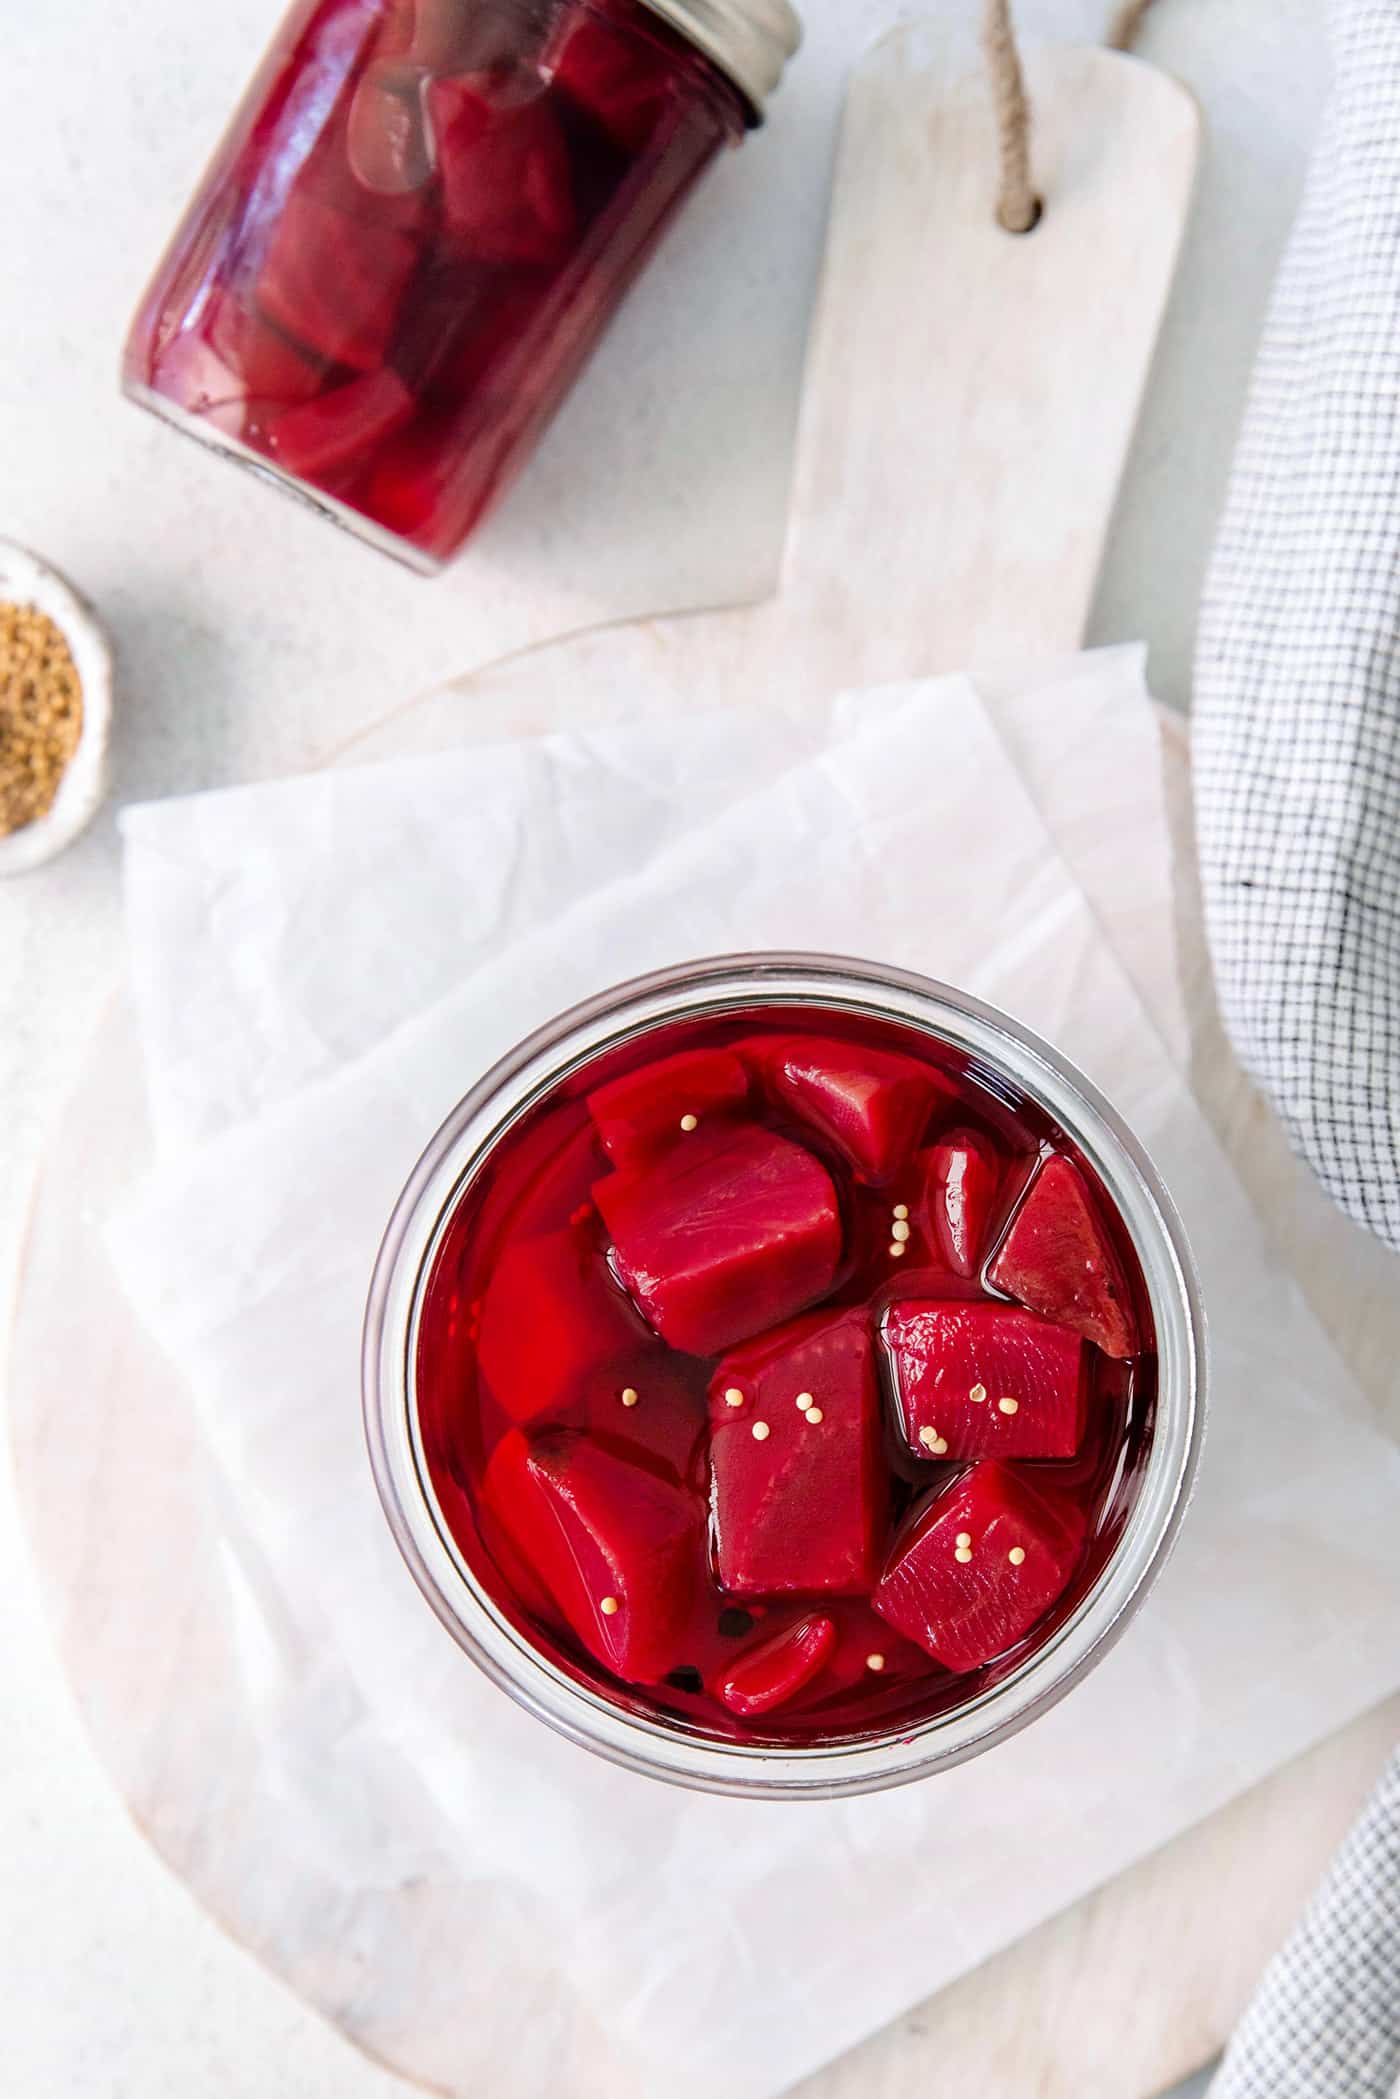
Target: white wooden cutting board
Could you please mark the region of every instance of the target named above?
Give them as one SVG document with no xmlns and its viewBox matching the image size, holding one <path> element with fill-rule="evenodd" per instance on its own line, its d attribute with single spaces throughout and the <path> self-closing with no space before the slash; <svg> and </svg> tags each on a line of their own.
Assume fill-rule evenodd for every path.
<svg viewBox="0 0 1400 2099">
<path fill-rule="evenodd" d="M 1045 219 L 1022 241 L 994 226 L 992 138 L 983 83 L 950 75 L 934 30 L 890 38 L 860 71 L 852 94 L 804 395 L 788 552 L 779 593 L 765 605 L 591 632 L 484 670 L 391 718 L 356 754 L 397 753 L 495 732 L 515 734 L 580 718 L 738 703 L 755 692 L 829 687 L 1075 647 L 1080 640 L 1187 210 L 1197 147 L 1196 111 L 1182 89 L 1134 60 L 1095 51 L 1040 52 L 1029 63 Z M 19 1482 L 70 1673 L 95 1741 L 135 1817 L 220 1920 L 366 2049 L 422 2080 L 453 2091 L 453 1921 L 471 1897 L 449 1876 L 365 1894 L 352 1917 L 337 1905 L 257 1780 L 257 1717 L 243 1708 L 224 1603 L 214 1523 L 184 1402 L 131 1337 L 95 1249 L 93 1219 L 142 1162 L 144 1135 L 130 1029 L 118 1012 L 103 1032 L 41 1184 L 23 1283 L 13 1405 Z M 1264 1952 L 1344 1821 L 1396 1723 L 1394 1713 L 1366 1724 L 996 1960 L 812 2083 L 810 2093 L 903 2099 L 971 2090 L 999 2099 L 1141 2099 L 1213 2049 Z M 77 1274 L 85 1280 L 85 1376 L 48 1379 L 36 1298 Z M 1373 1268 L 1360 1295 L 1329 1307 L 1377 1356 L 1392 1343 L 1372 1300 L 1384 1279 Z M 1236 1138 L 1254 1113 L 1225 1073 L 1217 1098 Z"/>
</svg>

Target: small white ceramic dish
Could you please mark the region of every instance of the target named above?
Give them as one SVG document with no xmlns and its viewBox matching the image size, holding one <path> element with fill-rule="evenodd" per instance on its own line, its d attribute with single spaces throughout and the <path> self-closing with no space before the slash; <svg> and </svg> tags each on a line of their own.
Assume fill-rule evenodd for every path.
<svg viewBox="0 0 1400 2099">
<path fill-rule="evenodd" d="M 68 642 L 82 688 L 83 720 L 79 743 L 65 771 L 53 803 L 44 816 L 0 838 L 0 877 L 28 872 L 57 855 L 90 823 L 106 792 L 112 699 L 112 658 L 106 633 L 93 610 L 63 577 L 24 548 L 0 538 L 0 602 L 34 607 L 54 622 Z"/>
</svg>

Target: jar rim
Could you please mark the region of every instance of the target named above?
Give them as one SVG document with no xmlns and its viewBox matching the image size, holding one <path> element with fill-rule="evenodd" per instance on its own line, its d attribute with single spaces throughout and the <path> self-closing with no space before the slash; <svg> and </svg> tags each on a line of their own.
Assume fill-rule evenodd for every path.
<svg viewBox="0 0 1400 2099">
<path fill-rule="evenodd" d="M 786 66 L 801 44 L 804 25 L 789 0 L 641 0 L 641 4 L 666 21 L 712 60 L 733 81 L 750 104 L 756 123 L 762 122 L 767 101 L 777 89 Z"/>
<path fill-rule="evenodd" d="M 518 1703 L 571 1740 L 625 1767 L 698 1790 L 755 1797 L 828 1798 L 884 1789 L 959 1764 L 1024 1727 L 1064 1696 L 1117 1640 L 1155 1580 L 1176 1538 L 1195 1479 L 1203 1430 L 1206 1329 L 1198 1284 L 1181 1221 L 1147 1154 L 1103 1095 L 1049 1044 L 1000 1011 L 929 978 L 849 958 L 765 953 L 696 962 L 633 980 L 557 1017 L 496 1064 L 454 1110 L 418 1161 L 389 1223 L 370 1287 L 362 1356 L 364 1418 L 372 1471 L 392 1532 L 413 1577 L 438 1618 L 475 1663 Z M 1122 1534 L 1096 1580 L 1069 1616 L 1004 1679 L 930 1719 L 842 1741 L 781 1748 L 703 1735 L 662 1717 L 631 1713 L 553 1662 L 508 1618 L 473 1571 L 437 1504 L 421 1444 L 416 1393 L 416 1340 L 423 1293 L 444 1232 L 466 1186 L 505 1132 L 563 1078 L 598 1054 L 666 1022 L 755 1005 L 817 1005 L 915 1025 L 1003 1071 L 1067 1131 L 1110 1191 L 1143 1266 L 1157 1338 L 1159 1386 L 1147 1462 Z"/>
</svg>

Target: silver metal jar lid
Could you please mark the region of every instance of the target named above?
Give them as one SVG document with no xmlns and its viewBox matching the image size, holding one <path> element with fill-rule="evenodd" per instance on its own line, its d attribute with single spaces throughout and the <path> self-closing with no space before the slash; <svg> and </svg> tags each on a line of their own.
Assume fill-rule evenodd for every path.
<svg viewBox="0 0 1400 2099">
<path fill-rule="evenodd" d="M 787 62 L 795 53 L 802 39 L 802 23 L 788 0 L 644 0 L 644 4 L 671 24 L 716 63 L 736 83 L 761 120 L 766 102 L 778 85 Z"/>
</svg>

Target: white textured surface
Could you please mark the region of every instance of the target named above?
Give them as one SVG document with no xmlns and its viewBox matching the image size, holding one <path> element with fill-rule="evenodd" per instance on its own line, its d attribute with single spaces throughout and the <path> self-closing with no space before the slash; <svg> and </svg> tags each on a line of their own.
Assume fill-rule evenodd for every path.
<svg viewBox="0 0 1400 2099">
<path fill-rule="evenodd" d="M 278 10 L 278 0 L 232 0 L 212 12 L 172 0 L 54 0 L 47 8 L 7 9 L 0 175 L 7 201 L 6 267 L 0 274 L 0 529 L 50 555 L 99 603 L 119 648 L 115 794 L 122 799 L 291 771 L 371 720 L 382 705 L 513 643 L 584 619 L 762 589 L 776 556 L 805 311 L 819 246 L 840 64 L 876 30 L 916 10 L 892 0 L 807 0 L 810 41 L 766 135 L 726 168 L 695 207 L 520 490 L 470 563 L 436 586 L 417 584 L 121 406 L 111 376 L 128 306 Z M 284 2091 L 305 2099 L 368 2099 L 400 2088 L 365 2066 L 216 1934 L 125 1825 L 82 1746 L 44 1634 L 16 1530 L 7 1474 L 0 1492 L 0 1573 L 6 1599 L 0 1727 L 6 1773 L 0 1791 L 0 2013 L 4 2022 L 6 2099 L 167 2099 L 205 2085 L 227 2099 Z M 1097 634 L 1148 633 L 1159 690 L 1184 700 L 1194 602 L 1256 325 L 1324 78 L 1312 0 L 1160 0 L 1146 48 L 1192 84 L 1207 109 L 1207 164 L 1188 256 L 1100 600 Z M 7 1292 L 26 1185 L 44 1123 L 61 1101 L 105 988 L 118 913 L 110 814 L 61 862 L 0 892 L 0 1298 Z M 1102 25 L 1092 0 L 1024 0 L 1027 27 L 1086 37 Z"/>
</svg>

